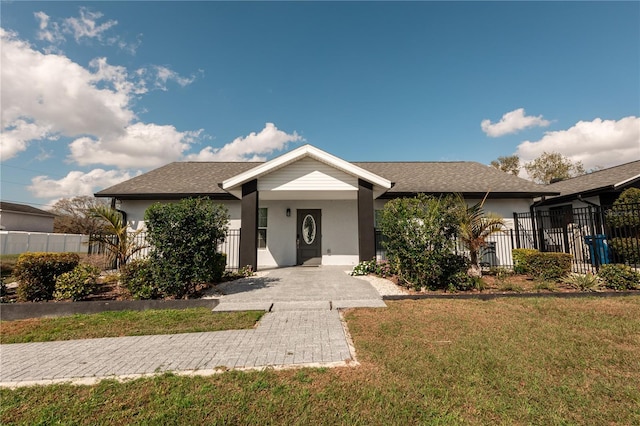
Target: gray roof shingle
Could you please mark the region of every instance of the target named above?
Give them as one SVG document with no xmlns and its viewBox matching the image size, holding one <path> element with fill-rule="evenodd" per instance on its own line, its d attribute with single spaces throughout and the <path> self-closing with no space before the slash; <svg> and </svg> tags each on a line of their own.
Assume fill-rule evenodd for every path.
<svg viewBox="0 0 640 426">
<path fill-rule="evenodd" d="M 353 164 L 394 182 L 395 186 L 387 193 L 389 196 L 412 193 L 448 193 L 455 192 L 482 195 L 489 191 L 491 196 L 509 197 L 522 196 L 530 197 L 558 193 L 545 187 L 497 170 L 489 166 L 474 162 L 353 162 Z M 202 195 L 217 198 L 228 198 L 233 197 L 217 186 L 223 181 L 263 163 L 257 162 L 174 162 L 98 192 L 95 196 L 104 197 L 133 198 L 144 199 L 178 198 L 190 195 Z"/>
<path fill-rule="evenodd" d="M 19 213 L 25 213 L 35 215 L 50 217 L 55 217 L 55 214 L 27 205 L 8 202 L 0 201 L 0 211 L 14 212 Z"/>
<path fill-rule="evenodd" d="M 562 197 L 580 194 L 595 191 L 607 189 L 613 189 L 614 185 L 628 180 L 632 178 L 640 178 L 640 160 L 638 160 L 576 177 L 561 181 L 548 185 L 549 189 L 560 193 Z"/>
<path fill-rule="evenodd" d="M 498 170 L 492 167 L 476 162 L 458 161 L 460 162 L 354 162 L 353 164 L 386 178 L 396 184 L 387 194 L 412 193 L 455 193 L 483 195 L 488 192 L 494 196 L 499 194 L 503 196 L 534 196 L 555 193 L 546 187 Z"/>
</svg>

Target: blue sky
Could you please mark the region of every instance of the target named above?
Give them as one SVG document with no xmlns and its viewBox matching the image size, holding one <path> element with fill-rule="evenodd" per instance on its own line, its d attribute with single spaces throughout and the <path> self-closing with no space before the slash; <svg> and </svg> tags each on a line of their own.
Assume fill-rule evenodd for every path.
<svg viewBox="0 0 640 426">
<path fill-rule="evenodd" d="M 546 151 L 557 151 L 589 168 L 611 166 L 640 158 L 640 3 L 636 2 L 491 2 L 259 2 L 2 2 L 2 38 L 1 87 L 2 129 L 1 198 L 42 207 L 64 197 L 88 194 L 172 161 L 269 159 L 306 142 L 350 161 L 478 161 L 486 164 L 501 155 L 519 154 L 525 162 Z"/>
</svg>

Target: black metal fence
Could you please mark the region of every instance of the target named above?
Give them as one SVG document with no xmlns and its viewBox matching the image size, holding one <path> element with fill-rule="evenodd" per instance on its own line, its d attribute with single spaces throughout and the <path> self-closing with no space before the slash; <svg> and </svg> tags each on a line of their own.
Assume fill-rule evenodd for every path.
<svg viewBox="0 0 640 426">
<path fill-rule="evenodd" d="M 510 229 L 491 235 L 487 240 L 486 246 L 481 249 L 481 266 L 513 268 L 512 248 L 529 248 L 549 252 L 563 252 L 572 254 L 573 270 L 581 273 L 596 272 L 602 264 L 623 263 L 636 268 L 640 268 L 640 204 L 628 204 L 609 207 L 594 206 L 576 209 L 569 207 L 522 213 L 514 213 L 514 229 Z M 376 256 L 377 260 L 386 260 L 386 251 L 383 243 L 388 239 L 379 229 L 375 232 Z M 456 252 L 463 254 L 468 253 L 463 245 L 456 241 Z"/>
<path fill-rule="evenodd" d="M 485 246 L 480 249 L 480 262 L 482 267 L 502 267 L 509 268 L 513 267 L 512 249 L 516 247 L 516 232 L 512 229 L 507 229 L 489 237 Z M 387 260 L 386 255 L 386 250 L 384 244 L 389 238 L 383 234 L 380 230 L 376 230 L 375 234 L 376 254 L 376 259 L 380 261 Z M 455 241 L 455 252 L 459 254 L 468 255 L 468 251 L 460 241 Z"/>
<path fill-rule="evenodd" d="M 514 214 L 514 224 L 517 235 L 523 236 L 515 242 L 518 248 L 532 248 L 547 252 L 564 252 L 572 255 L 574 270 L 580 272 L 597 271 L 601 265 L 612 263 L 622 263 L 636 268 L 640 267 L 640 204 L 624 204 L 609 207 L 593 206 L 582 208 L 573 208 L 569 206 L 563 206 L 546 210 Z"/>
<path fill-rule="evenodd" d="M 117 243 L 117 235 L 94 235 L 90 236 L 87 253 L 95 259 L 96 266 L 102 267 L 104 269 L 118 269 L 117 261 L 111 257 L 108 249 L 108 245 L 104 240 L 109 241 L 114 244 Z M 239 270 L 240 229 L 229 229 L 224 240 L 218 244 L 218 251 L 227 255 L 226 270 Z M 140 233 L 132 233 L 128 236 L 134 239 L 135 245 L 142 248 L 133 255 L 131 259 L 139 259 L 144 258 L 148 255 L 150 248 L 147 242 L 145 231 Z"/>
</svg>

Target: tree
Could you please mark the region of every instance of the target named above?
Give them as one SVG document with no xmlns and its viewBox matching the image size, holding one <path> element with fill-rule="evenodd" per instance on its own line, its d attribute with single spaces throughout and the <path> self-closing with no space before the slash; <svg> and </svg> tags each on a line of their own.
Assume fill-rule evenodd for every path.
<svg viewBox="0 0 640 426">
<path fill-rule="evenodd" d="M 520 164 L 520 160 L 518 155 L 513 155 L 509 156 L 501 156 L 496 160 L 491 161 L 490 165 L 495 168 L 504 172 L 509 173 L 515 176 L 519 174 L 521 168 Z"/>
<path fill-rule="evenodd" d="M 114 259 L 118 268 L 126 264 L 131 258 L 135 254 L 148 246 L 138 241 L 141 230 L 129 232 L 128 226 L 124 221 L 120 212 L 105 205 L 100 205 L 90 209 L 89 214 L 94 218 L 98 219 L 102 223 L 105 233 L 103 234 L 94 235 L 93 240 L 99 243 L 104 244 L 112 259 Z"/>
<path fill-rule="evenodd" d="M 460 214 L 460 208 L 455 197 L 449 196 L 437 198 L 421 194 L 414 198 L 400 198 L 392 200 L 385 204 L 380 220 L 381 231 L 389 238 L 385 244 L 388 258 L 398 272 L 399 277 L 404 283 L 417 288 L 424 286 L 433 288 L 446 286 L 455 281 L 455 275 L 466 270 L 465 260 L 461 257 L 453 254 L 455 243 L 453 237 L 456 232 Z"/>
<path fill-rule="evenodd" d="M 78 196 L 73 198 L 64 198 L 59 200 L 51 207 L 50 211 L 56 215 L 54 222 L 54 232 L 60 233 L 79 234 L 84 234 L 89 235 L 93 234 L 104 233 L 104 224 L 102 220 L 91 215 L 90 210 L 97 207 L 107 205 L 105 200 L 96 198 L 91 196 Z"/>
<path fill-rule="evenodd" d="M 483 206 L 487 196 L 482 201 L 467 207 L 466 203 L 462 197 L 459 198 L 462 208 L 458 231 L 458 240 L 463 243 L 465 247 L 469 249 L 471 265 L 468 271 L 469 275 L 478 277 L 481 276 L 481 270 L 479 262 L 480 249 L 486 245 L 486 240 L 489 236 L 502 230 L 505 226 L 503 218 L 493 213 L 485 213 Z"/>
<path fill-rule="evenodd" d="M 585 174 L 585 168 L 581 161 L 573 162 L 568 158 L 559 153 L 553 152 L 550 153 L 544 152 L 539 157 L 525 164 L 524 166 L 531 179 L 539 183 L 549 184 L 553 179 L 565 179 Z"/>
<path fill-rule="evenodd" d="M 151 246 L 150 258 L 153 277 L 160 294 L 181 298 L 194 292 L 198 284 L 215 282 L 219 280 L 225 268 L 225 256 L 217 252 L 218 245 L 224 241 L 228 229 L 229 215 L 226 207 L 203 198 L 188 198 L 176 203 L 155 203 L 146 210 L 145 217 L 147 228 L 147 238 Z"/>
</svg>

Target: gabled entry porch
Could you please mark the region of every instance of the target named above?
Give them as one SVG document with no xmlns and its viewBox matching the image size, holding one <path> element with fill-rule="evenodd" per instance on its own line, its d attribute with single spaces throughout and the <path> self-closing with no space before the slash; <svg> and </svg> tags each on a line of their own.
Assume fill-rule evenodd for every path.
<svg viewBox="0 0 640 426">
<path fill-rule="evenodd" d="M 256 270 L 260 268 L 299 265 L 352 265 L 375 257 L 374 210 L 374 199 L 391 188 L 391 182 L 374 174 L 311 146 L 306 145 L 221 183 L 222 188 L 241 199 L 240 266 L 250 265 Z"/>
</svg>

